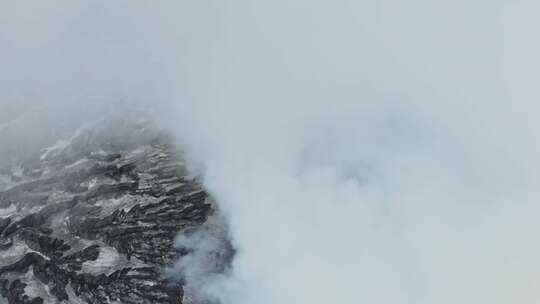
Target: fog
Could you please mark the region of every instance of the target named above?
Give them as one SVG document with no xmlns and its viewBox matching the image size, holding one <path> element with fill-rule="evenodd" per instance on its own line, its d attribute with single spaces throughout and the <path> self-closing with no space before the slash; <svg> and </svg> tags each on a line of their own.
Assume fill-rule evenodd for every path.
<svg viewBox="0 0 540 304">
<path fill-rule="evenodd" d="M 174 19 L 166 17 L 172 2 L 163 1 L 162 5 L 154 6 L 146 1 L 79 1 L 57 0 L 50 3 L 28 0 L 16 1 L 0 0 L 0 155 L 24 154 L 47 145 L 59 138 L 69 136 L 77 126 L 96 119 L 113 108 L 144 107 L 153 109 L 166 104 L 171 96 L 169 92 L 174 78 L 168 75 L 177 67 L 168 44 L 175 43 L 173 26 L 166 24 Z"/>
<path fill-rule="evenodd" d="M 180 262 L 187 275 L 196 274 L 199 298 L 206 297 L 213 303 L 232 304 L 255 303 L 535 303 L 539 301 L 540 247 L 535 240 L 538 229 L 539 134 L 536 75 L 540 45 L 535 34 L 539 4 L 531 0 L 498 1 L 470 0 L 443 1 L 251 0 L 137 1 L 59 1 L 49 5 L 29 1 L 1 2 L 0 56 L 3 109 L 17 100 L 42 106 L 47 112 L 80 122 L 88 113 L 81 108 L 94 108 L 118 102 L 154 109 L 185 150 L 193 173 L 199 174 L 226 219 L 236 255 L 228 272 L 201 283 L 200 272 Z M 194 247 L 212 248 L 197 236 Z M 194 268 L 206 268 L 198 261 L 190 260 Z M 59 120 L 46 118 L 45 126 Z"/>
</svg>

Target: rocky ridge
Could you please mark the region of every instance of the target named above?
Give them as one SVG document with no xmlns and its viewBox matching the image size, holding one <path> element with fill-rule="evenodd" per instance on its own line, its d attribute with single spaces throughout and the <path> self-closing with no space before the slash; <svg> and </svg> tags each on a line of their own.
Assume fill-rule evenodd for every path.
<svg viewBox="0 0 540 304">
<path fill-rule="evenodd" d="M 150 127 L 148 121 L 116 117 L 81 127 L 69 138 L 57 142 L 33 157 L 0 169 L 0 303 L 144 303 L 182 303 L 183 283 L 166 278 L 163 269 L 172 265 L 184 252 L 173 245 L 178 232 L 188 232 L 202 225 L 213 212 L 213 207 L 201 186 L 187 173 L 181 153 L 176 149 L 167 135 Z"/>
</svg>

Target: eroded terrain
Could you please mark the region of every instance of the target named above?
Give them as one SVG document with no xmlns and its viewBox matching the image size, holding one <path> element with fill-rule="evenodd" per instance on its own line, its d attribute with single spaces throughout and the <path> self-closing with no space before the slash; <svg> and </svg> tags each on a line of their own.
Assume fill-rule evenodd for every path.
<svg viewBox="0 0 540 304">
<path fill-rule="evenodd" d="M 181 303 L 183 294 L 182 282 L 168 279 L 163 270 L 171 265 L 184 253 L 174 245 L 176 234 L 196 229 L 214 212 L 205 192 L 197 182 L 187 174 L 181 153 L 174 147 L 166 134 L 149 128 L 147 122 L 122 119 L 114 119 L 82 126 L 69 137 L 62 139 L 30 158 L 14 161 L 0 169 L 0 296 L 0 303 L 138 303 Z"/>
</svg>

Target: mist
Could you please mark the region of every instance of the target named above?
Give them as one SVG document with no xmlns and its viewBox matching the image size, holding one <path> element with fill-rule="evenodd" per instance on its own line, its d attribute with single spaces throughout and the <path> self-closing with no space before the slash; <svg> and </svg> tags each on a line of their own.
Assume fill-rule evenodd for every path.
<svg viewBox="0 0 540 304">
<path fill-rule="evenodd" d="M 534 118 L 538 112 L 533 72 L 539 61 L 532 54 L 539 48 L 533 33 L 536 24 L 531 13 L 539 7 L 531 1 L 293 1 L 200 1 L 186 4 L 184 18 L 191 26 L 186 34 L 191 49 L 183 53 L 192 72 L 181 86 L 183 101 L 178 104 L 180 137 L 191 152 L 193 167 L 204 175 L 204 183 L 227 216 L 236 253 L 229 276 L 217 281 L 211 280 L 201 292 L 217 303 L 533 303 L 538 301 L 539 247 L 535 242 L 538 208 L 538 126 Z"/>
<path fill-rule="evenodd" d="M 509 1 L 398 1 L 212 0 L 182 1 L 58 1 L 50 5 L 30 1 L 2 2 L 0 38 L 0 106 L 7 111 L 19 112 L 15 103 L 42 107 L 42 120 L 26 140 L 60 122 L 85 120 L 90 111 L 118 103 L 152 109 L 186 152 L 193 173 L 199 175 L 226 220 L 235 255 L 229 270 L 204 282 L 201 277 L 207 266 L 191 257 L 178 263 L 196 289 L 194 298 L 222 304 L 265 303 L 535 303 L 539 301 L 540 247 L 535 240 L 538 229 L 539 133 L 536 75 L 540 45 L 535 37 L 537 2 L 527 0 Z M 203 250 L 213 247 L 196 233 L 197 242 L 180 240 Z"/>
<path fill-rule="evenodd" d="M 169 75 L 177 68 L 178 61 L 173 61 L 173 50 L 167 45 L 176 43 L 172 17 L 168 17 L 173 1 L 163 1 L 157 7 L 145 1 L 76 1 L 58 0 L 52 3 L 25 0 L 21 1 L 0 1 L 0 155 L 4 159 L 27 154 L 51 145 L 58 139 L 71 136 L 75 129 L 86 123 L 93 122 L 108 113 L 122 111 L 133 108 L 143 108 L 148 112 L 157 112 L 171 100 L 170 89 L 175 79 Z"/>
</svg>

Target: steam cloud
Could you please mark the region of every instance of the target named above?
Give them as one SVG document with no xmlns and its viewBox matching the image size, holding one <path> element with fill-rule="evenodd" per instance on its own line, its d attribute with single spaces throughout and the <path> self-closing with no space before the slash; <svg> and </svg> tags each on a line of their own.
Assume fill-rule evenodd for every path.
<svg viewBox="0 0 540 304">
<path fill-rule="evenodd" d="M 0 39 L 2 100 L 39 100 L 45 108 L 57 109 L 72 118 L 81 106 L 123 100 L 164 108 L 161 120 L 175 132 L 188 153 L 193 170 L 199 173 L 227 219 L 236 254 L 229 275 L 213 278 L 200 287 L 201 296 L 222 304 L 387 303 L 530 303 L 539 302 L 540 246 L 536 239 L 538 224 L 539 123 L 535 72 L 540 66 L 536 56 L 540 48 L 535 38 L 537 3 L 531 0 L 504 1 L 470 0 L 443 1 L 252 0 L 134 1 L 59 1 L 54 6 L 27 1 L 2 4 Z M 200 270 L 182 268 L 199 279 Z M 206 267 L 193 260 L 193 267 Z"/>
</svg>

